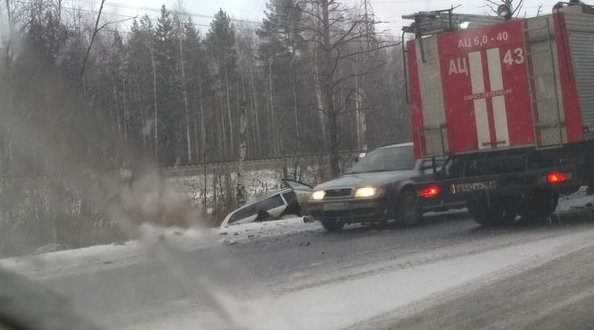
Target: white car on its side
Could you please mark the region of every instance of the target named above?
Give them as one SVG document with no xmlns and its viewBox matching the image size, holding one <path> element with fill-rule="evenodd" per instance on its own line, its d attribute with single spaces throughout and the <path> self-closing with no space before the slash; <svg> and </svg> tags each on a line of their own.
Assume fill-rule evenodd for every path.
<svg viewBox="0 0 594 330">
<path fill-rule="evenodd" d="M 303 183 L 286 179 L 282 179 L 287 187 L 281 190 L 243 206 L 228 214 L 222 222 L 221 227 L 225 227 L 233 225 L 261 221 L 276 220 L 285 215 L 289 214 L 298 216 L 302 216 L 302 205 L 310 196 L 312 187 Z"/>
</svg>

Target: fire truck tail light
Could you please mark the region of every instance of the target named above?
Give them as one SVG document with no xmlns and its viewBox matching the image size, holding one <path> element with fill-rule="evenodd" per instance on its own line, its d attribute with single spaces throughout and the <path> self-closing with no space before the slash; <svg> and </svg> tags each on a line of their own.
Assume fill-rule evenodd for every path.
<svg viewBox="0 0 594 330">
<path fill-rule="evenodd" d="M 557 184 L 562 183 L 568 181 L 572 179 L 572 174 L 569 172 L 550 172 L 547 176 L 545 181 L 549 184 Z"/>
<path fill-rule="evenodd" d="M 436 185 L 432 185 L 417 191 L 417 196 L 420 197 L 426 198 L 426 199 L 435 197 L 439 195 L 440 191 L 440 187 Z"/>
</svg>

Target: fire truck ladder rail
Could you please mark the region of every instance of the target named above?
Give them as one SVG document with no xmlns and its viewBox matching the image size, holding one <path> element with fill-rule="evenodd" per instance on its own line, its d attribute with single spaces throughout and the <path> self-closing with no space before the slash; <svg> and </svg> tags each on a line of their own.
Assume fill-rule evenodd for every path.
<svg viewBox="0 0 594 330">
<path fill-rule="evenodd" d="M 557 98 L 553 97 L 547 97 L 549 98 L 544 98 L 534 99 L 532 102 L 537 105 L 538 104 L 548 103 L 552 102 L 556 102 L 557 100 Z"/>
<path fill-rule="evenodd" d="M 536 51 L 532 51 L 525 53 L 529 56 L 533 56 L 543 54 L 549 54 L 550 52 L 550 50 L 548 49 L 543 49 L 541 50 Z M 543 41 L 542 39 L 541 41 Z"/>
<path fill-rule="evenodd" d="M 528 71 L 529 85 L 533 118 L 533 130 L 536 141 L 536 149 L 544 148 L 559 147 L 563 144 L 563 126 L 560 112 L 561 108 L 558 87 L 555 60 L 555 55 L 553 45 L 554 35 L 551 35 L 551 26 L 549 20 L 545 18 L 543 26 L 533 27 L 525 27 L 523 32 L 525 36 L 524 41 L 524 46 L 527 59 L 526 63 Z M 539 105 L 544 105 L 547 104 L 555 104 L 556 114 L 555 122 L 551 123 L 542 123 L 539 114 Z M 537 90 L 539 85 L 537 82 L 540 79 L 548 80 L 553 82 L 554 94 Z M 552 130 L 556 130 L 554 141 L 543 141 L 545 130 Z M 534 64 L 537 60 L 550 62 L 549 70 L 545 71 L 540 67 L 535 69 Z M 546 48 L 532 51 L 532 45 L 545 42 Z M 539 97 L 539 95 L 545 95 L 545 97 Z"/>
</svg>

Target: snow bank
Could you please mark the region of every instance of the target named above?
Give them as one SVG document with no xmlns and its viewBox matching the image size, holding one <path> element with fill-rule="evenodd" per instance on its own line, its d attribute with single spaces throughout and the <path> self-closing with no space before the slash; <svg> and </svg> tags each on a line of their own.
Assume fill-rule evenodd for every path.
<svg viewBox="0 0 594 330">
<path fill-rule="evenodd" d="M 102 245 L 77 249 L 52 252 L 31 256 L 0 259 L 0 266 L 36 279 L 45 279 L 93 272 L 122 267 L 145 260 L 152 257 L 150 247 L 158 240 L 166 240 L 168 244 L 182 251 L 190 251 L 208 248 L 218 244 L 233 245 L 257 238 L 277 236 L 311 230 L 315 230 L 320 228 L 319 224 L 304 224 L 301 217 L 281 220 L 236 225 L 228 228 L 216 228 L 212 229 L 192 228 L 187 229 L 175 228 L 164 228 L 149 224 L 145 224 L 141 227 L 142 237 L 140 241 L 130 241 L 120 244 Z"/>
</svg>

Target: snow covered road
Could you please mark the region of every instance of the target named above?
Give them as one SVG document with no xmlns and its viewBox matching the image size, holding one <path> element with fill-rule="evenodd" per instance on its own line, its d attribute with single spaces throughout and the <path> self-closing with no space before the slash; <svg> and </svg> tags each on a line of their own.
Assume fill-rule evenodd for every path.
<svg viewBox="0 0 594 330">
<path fill-rule="evenodd" d="M 251 329 L 337 329 L 354 326 L 364 327 L 380 318 L 389 320 L 398 315 L 417 311 L 428 302 L 439 301 L 539 267 L 594 244 L 594 222 L 590 196 L 561 201 L 559 217 L 548 224 L 523 224 L 499 228 L 480 228 L 462 212 L 429 216 L 426 224 L 411 228 L 371 228 L 354 227 L 338 233 L 325 233 L 318 224 L 304 224 L 298 219 L 238 226 L 206 233 L 198 231 L 166 231 L 164 242 L 182 251 L 171 258 L 155 252 L 146 253 L 145 245 L 133 242 L 120 246 L 111 246 L 59 252 L 29 260 L 0 260 L 0 264 L 42 281 L 51 288 L 71 298 L 77 307 L 97 323 L 111 329 L 224 329 L 240 327 Z M 389 323 L 380 323 L 381 327 L 389 327 Z"/>
</svg>

